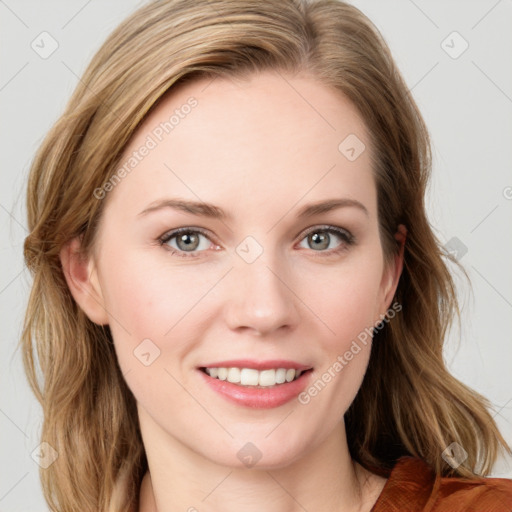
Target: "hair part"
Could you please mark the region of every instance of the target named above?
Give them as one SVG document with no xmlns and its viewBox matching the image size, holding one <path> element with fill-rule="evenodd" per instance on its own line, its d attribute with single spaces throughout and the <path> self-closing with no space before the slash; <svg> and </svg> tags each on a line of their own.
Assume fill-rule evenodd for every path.
<svg viewBox="0 0 512 512">
<path fill-rule="evenodd" d="M 386 262 L 399 250 L 394 234 L 399 223 L 408 227 L 403 270 L 395 297 L 404 310 L 374 336 L 370 362 L 360 390 L 345 416 L 350 455 L 362 465 L 386 476 L 400 455 L 421 456 L 438 474 L 463 476 L 488 475 L 502 447 L 512 454 L 488 410 L 489 402 L 449 374 L 443 360 L 443 342 L 454 316 L 460 315 L 454 283 L 444 258 L 457 262 L 443 251 L 427 220 L 424 199 L 431 170 L 431 151 L 428 133 L 420 113 L 379 31 L 357 8 L 336 0 L 197 0 L 161 0 L 143 6 L 120 24 L 93 58 L 62 114 L 45 138 L 32 163 L 27 194 L 29 232 L 24 245 L 25 260 L 34 277 L 21 340 L 25 368 L 31 385 L 43 409 L 42 438 L 56 449 L 60 457 L 41 474 L 44 495 L 52 511 L 118 511 L 136 507 L 141 480 L 147 468 L 134 399 L 118 365 L 110 329 L 93 324 L 73 300 L 64 278 L 59 253 L 64 244 L 79 235 L 84 253 L 92 249 L 105 201 L 96 199 L 94 192 L 114 174 L 123 152 L 139 126 L 168 91 L 199 77 L 243 78 L 268 69 L 284 75 L 306 74 L 346 96 L 359 112 L 369 132 L 378 200 L 379 229 Z M 445 463 L 440 454 L 451 442 L 457 442 L 469 453 L 466 462 L 455 469 Z M 39 380 L 36 360 L 43 378 Z"/>
</svg>

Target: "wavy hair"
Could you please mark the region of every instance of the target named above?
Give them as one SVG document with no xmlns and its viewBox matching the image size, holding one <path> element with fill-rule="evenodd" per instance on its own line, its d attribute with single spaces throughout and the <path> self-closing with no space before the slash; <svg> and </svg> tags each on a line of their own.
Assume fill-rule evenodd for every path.
<svg viewBox="0 0 512 512">
<path fill-rule="evenodd" d="M 78 512 L 136 510 L 140 483 L 147 466 L 134 399 L 119 368 L 109 327 L 93 324 L 75 302 L 67 286 L 59 257 L 62 246 L 75 237 L 81 237 L 84 254 L 90 251 L 106 199 L 98 200 L 93 192 L 112 176 L 131 137 L 165 93 L 179 84 L 200 77 L 246 77 L 263 69 L 292 74 L 303 72 L 343 94 L 356 106 L 368 129 L 375 159 L 372 163 L 378 198 L 379 230 L 386 261 L 400 250 L 393 234 L 400 223 L 408 227 L 403 270 L 395 297 L 404 310 L 375 335 L 370 360 L 363 384 L 345 416 L 348 444 L 353 460 L 386 476 L 400 455 L 421 456 L 438 474 L 463 476 L 488 475 L 501 449 L 511 452 L 488 411 L 490 402 L 450 375 L 443 361 L 443 341 L 456 314 L 461 321 L 454 282 L 448 267 L 448 258 L 426 217 L 425 194 L 431 171 L 431 151 L 428 130 L 379 30 L 357 8 L 338 0 L 159 0 L 143 5 L 118 26 L 95 54 L 61 115 L 41 144 L 32 163 L 27 190 L 28 234 L 24 244 L 24 258 L 34 277 L 21 339 L 24 366 L 31 386 L 43 409 L 42 438 L 60 454 L 49 468 L 40 470 L 43 492 L 52 511 Z M 469 453 L 465 463 L 454 469 L 442 460 L 442 451 L 456 441 Z"/>
</svg>

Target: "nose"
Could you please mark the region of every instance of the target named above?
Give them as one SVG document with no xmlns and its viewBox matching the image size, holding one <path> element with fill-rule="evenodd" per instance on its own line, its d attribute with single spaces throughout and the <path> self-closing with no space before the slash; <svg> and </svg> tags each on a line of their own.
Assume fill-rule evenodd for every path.
<svg viewBox="0 0 512 512">
<path fill-rule="evenodd" d="M 293 330 L 297 325 L 299 320 L 298 299 L 293 290 L 293 276 L 284 260 L 275 261 L 279 258 L 271 257 L 266 250 L 256 261 L 249 263 L 235 255 L 235 262 L 234 267 L 230 274 L 228 297 L 225 313 L 227 323 L 232 330 L 239 331 L 249 331 L 256 335 L 263 336 L 271 334 L 279 330 Z"/>
</svg>

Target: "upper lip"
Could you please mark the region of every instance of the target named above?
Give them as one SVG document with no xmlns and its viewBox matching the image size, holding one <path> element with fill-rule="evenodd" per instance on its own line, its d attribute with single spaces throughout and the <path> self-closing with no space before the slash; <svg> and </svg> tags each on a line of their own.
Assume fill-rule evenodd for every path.
<svg viewBox="0 0 512 512">
<path fill-rule="evenodd" d="M 259 370 L 276 369 L 280 368 L 289 369 L 294 369 L 304 371 L 309 369 L 312 367 L 290 360 L 272 360 L 260 361 L 248 359 L 238 359 L 236 360 L 228 360 L 209 363 L 200 366 L 200 368 L 221 368 L 223 367 L 228 368 L 232 367 L 239 368 L 249 368 Z"/>
</svg>

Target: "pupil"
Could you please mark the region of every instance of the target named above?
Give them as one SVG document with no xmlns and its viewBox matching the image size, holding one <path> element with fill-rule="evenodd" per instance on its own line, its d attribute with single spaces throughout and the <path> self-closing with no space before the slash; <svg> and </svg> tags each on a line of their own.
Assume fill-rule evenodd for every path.
<svg viewBox="0 0 512 512">
<path fill-rule="evenodd" d="M 324 249 L 328 246 L 329 242 L 329 238 L 327 234 L 321 234 L 315 233 L 310 236 L 310 237 L 316 246 L 315 249 L 320 249 L 318 248 Z"/>
<path fill-rule="evenodd" d="M 197 246 L 198 239 L 197 235 L 189 234 L 191 233 L 185 233 L 187 234 L 182 234 L 177 240 L 178 245 L 182 249 L 188 250 L 192 250 L 196 248 Z M 182 248 L 181 244 L 185 244 Z"/>
</svg>

